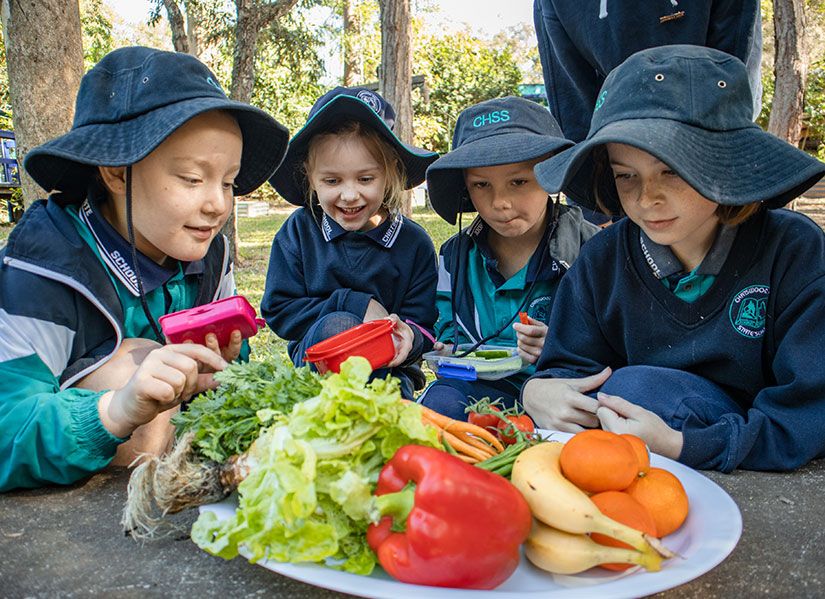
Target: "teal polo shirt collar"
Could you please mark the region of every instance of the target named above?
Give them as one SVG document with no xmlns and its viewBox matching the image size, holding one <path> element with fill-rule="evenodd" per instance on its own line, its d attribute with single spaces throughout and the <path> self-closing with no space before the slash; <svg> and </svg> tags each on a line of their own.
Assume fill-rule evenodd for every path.
<svg viewBox="0 0 825 599">
<path fill-rule="evenodd" d="M 684 268 L 669 246 L 658 245 L 640 229 L 640 243 L 643 254 L 654 275 L 659 279 L 669 279 L 676 275 L 685 276 Z M 711 247 L 706 256 L 692 274 L 697 275 L 718 275 L 727 258 L 735 238 L 737 227 L 721 226 Z"/>
<path fill-rule="evenodd" d="M 376 227 L 365 232 L 356 232 L 374 242 L 378 245 L 387 249 L 391 249 L 399 235 L 404 223 L 404 216 L 400 213 L 392 214 Z M 326 242 L 330 242 L 345 234 L 350 232 L 339 225 L 334 219 L 329 218 L 325 212 L 321 219 L 320 226 L 323 237 Z"/>
<path fill-rule="evenodd" d="M 541 258 L 548 249 L 547 233 L 552 225 L 550 221 L 536 249 L 528 262 L 526 271 L 522 270 L 508 280 L 497 270 L 498 262 L 489 244 L 488 238 L 490 226 L 478 215 L 471 224 L 465 230 L 466 234 L 474 243 L 484 260 L 485 269 L 494 285 L 499 288 L 508 283 L 508 287 L 516 286 L 521 289 L 537 279 L 548 280 L 561 275 L 561 268 L 558 262 L 552 258 L 545 258 L 543 266 Z M 541 272 L 538 271 L 541 264 Z"/>
<path fill-rule="evenodd" d="M 133 296 L 139 297 L 139 290 L 130 245 L 96 209 L 99 205 L 99 200 L 94 194 L 90 194 L 80 207 L 78 216 L 91 232 L 102 260 L 113 274 Z M 186 263 L 170 260 L 167 266 L 160 265 L 137 250 L 136 254 L 139 265 L 144 292 L 148 294 L 165 284 L 177 274 L 182 265 L 184 275 L 201 274 L 205 271 L 203 260 Z"/>
</svg>

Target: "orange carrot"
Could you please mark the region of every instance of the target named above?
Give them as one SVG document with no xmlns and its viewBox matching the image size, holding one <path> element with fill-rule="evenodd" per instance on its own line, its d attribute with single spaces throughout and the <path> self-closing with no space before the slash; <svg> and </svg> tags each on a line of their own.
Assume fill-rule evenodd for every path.
<svg viewBox="0 0 825 599">
<path fill-rule="evenodd" d="M 478 461 L 482 461 L 492 456 L 487 454 L 481 450 L 463 441 L 445 430 L 443 430 L 442 433 L 444 439 L 455 449 L 460 453 L 477 459 Z"/>
</svg>

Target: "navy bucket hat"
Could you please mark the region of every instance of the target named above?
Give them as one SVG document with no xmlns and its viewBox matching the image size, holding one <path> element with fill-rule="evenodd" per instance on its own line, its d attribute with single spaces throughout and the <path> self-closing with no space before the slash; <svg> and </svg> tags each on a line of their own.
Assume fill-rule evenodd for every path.
<svg viewBox="0 0 825 599">
<path fill-rule="evenodd" d="M 539 183 L 550 192 L 571 188 L 587 191 L 586 195 L 576 194 L 576 200 L 592 209 L 596 207 L 593 181 L 582 181 L 594 148 L 610 142 L 627 144 L 645 151 L 665 163 L 701 195 L 721 205 L 743 205 L 762 201 L 769 208 L 781 207 L 815 184 L 825 173 L 825 164 L 762 129 L 752 121 L 753 106 L 746 68 L 739 59 L 715 49 L 686 45 L 673 45 L 647 49 L 634 54 L 608 74 L 598 97 L 587 138 L 578 145 L 537 165 L 535 170 Z M 615 186 L 610 177 L 598 182 L 603 205 L 615 214 L 621 206 Z"/>
<path fill-rule="evenodd" d="M 393 132 L 395 117 L 394 109 L 382 96 L 366 88 L 358 87 L 347 88 L 338 86 L 320 97 L 311 108 L 306 125 L 291 139 L 288 151 L 282 163 L 269 181 L 279 194 L 292 204 L 300 206 L 305 205 L 308 186 L 303 165 L 308 153 L 310 140 L 315 135 L 331 129 L 335 125 L 347 122 L 358 122 L 369 126 L 385 139 L 396 151 L 405 168 L 407 189 L 414 187 L 424 180 L 427 167 L 437 158 L 438 154 L 403 143 Z"/>
<path fill-rule="evenodd" d="M 564 138 L 560 128 L 553 116 L 546 108 L 532 101 L 517 97 L 504 97 L 478 103 L 462 111 L 456 122 L 452 150 L 433 163 L 427 171 L 427 185 L 430 202 L 437 213 L 450 224 L 455 224 L 458 212 L 475 212 L 464 181 L 463 169 L 516 163 L 535 159 L 572 146 L 573 142 Z"/>
<path fill-rule="evenodd" d="M 31 150 L 25 158 L 25 168 L 36 182 L 47 191 L 84 193 L 98 166 L 129 166 L 146 157 L 172 133 L 195 116 L 211 110 L 226 110 L 237 120 L 243 137 L 241 168 L 236 180 L 235 195 L 244 195 L 259 187 L 274 172 L 285 153 L 288 141 L 288 130 L 261 109 L 228 98 L 209 69 L 196 58 L 188 54 L 162 51 L 144 47 L 127 47 L 110 52 L 82 78 L 77 98 L 73 125 L 69 132 Z"/>
</svg>

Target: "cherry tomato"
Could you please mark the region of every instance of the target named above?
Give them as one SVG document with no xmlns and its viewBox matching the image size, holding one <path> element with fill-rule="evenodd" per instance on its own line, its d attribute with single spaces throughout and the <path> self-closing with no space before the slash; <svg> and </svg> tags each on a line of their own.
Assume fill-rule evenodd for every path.
<svg viewBox="0 0 825 599">
<path fill-rule="evenodd" d="M 489 430 L 495 431 L 498 425 L 502 421 L 499 416 L 493 414 L 489 414 L 474 412 L 470 412 L 468 418 L 469 423 Z M 493 411 L 497 412 L 501 411 L 497 406 L 489 406 Z"/>
<path fill-rule="evenodd" d="M 525 414 L 520 415 L 512 415 L 506 416 L 507 420 L 499 420 L 497 425 L 499 439 L 505 444 L 513 444 L 518 440 L 515 434 L 514 428 L 525 433 L 531 433 L 535 431 L 535 427 L 531 418 Z"/>
</svg>

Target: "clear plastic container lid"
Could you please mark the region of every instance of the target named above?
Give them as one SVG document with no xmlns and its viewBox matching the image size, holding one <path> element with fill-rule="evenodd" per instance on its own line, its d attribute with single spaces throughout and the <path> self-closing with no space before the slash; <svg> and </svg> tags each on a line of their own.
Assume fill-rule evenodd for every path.
<svg viewBox="0 0 825 599">
<path fill-rule="evenodd" d="M 507 377 L 520 371 L 526 366 L 519 355 L 516 347 L 488 345 L 482 345 L 466 357 L 457 358 L 452 354 L 444 354 L 438 351 L 431 351 L 423 355 L 431 370 L 440 378 L 452 378 L 464 380 L 497 380 Z M 470 348 L 473 344 L 461 344 L 456 354 Z"/>
</svg>

